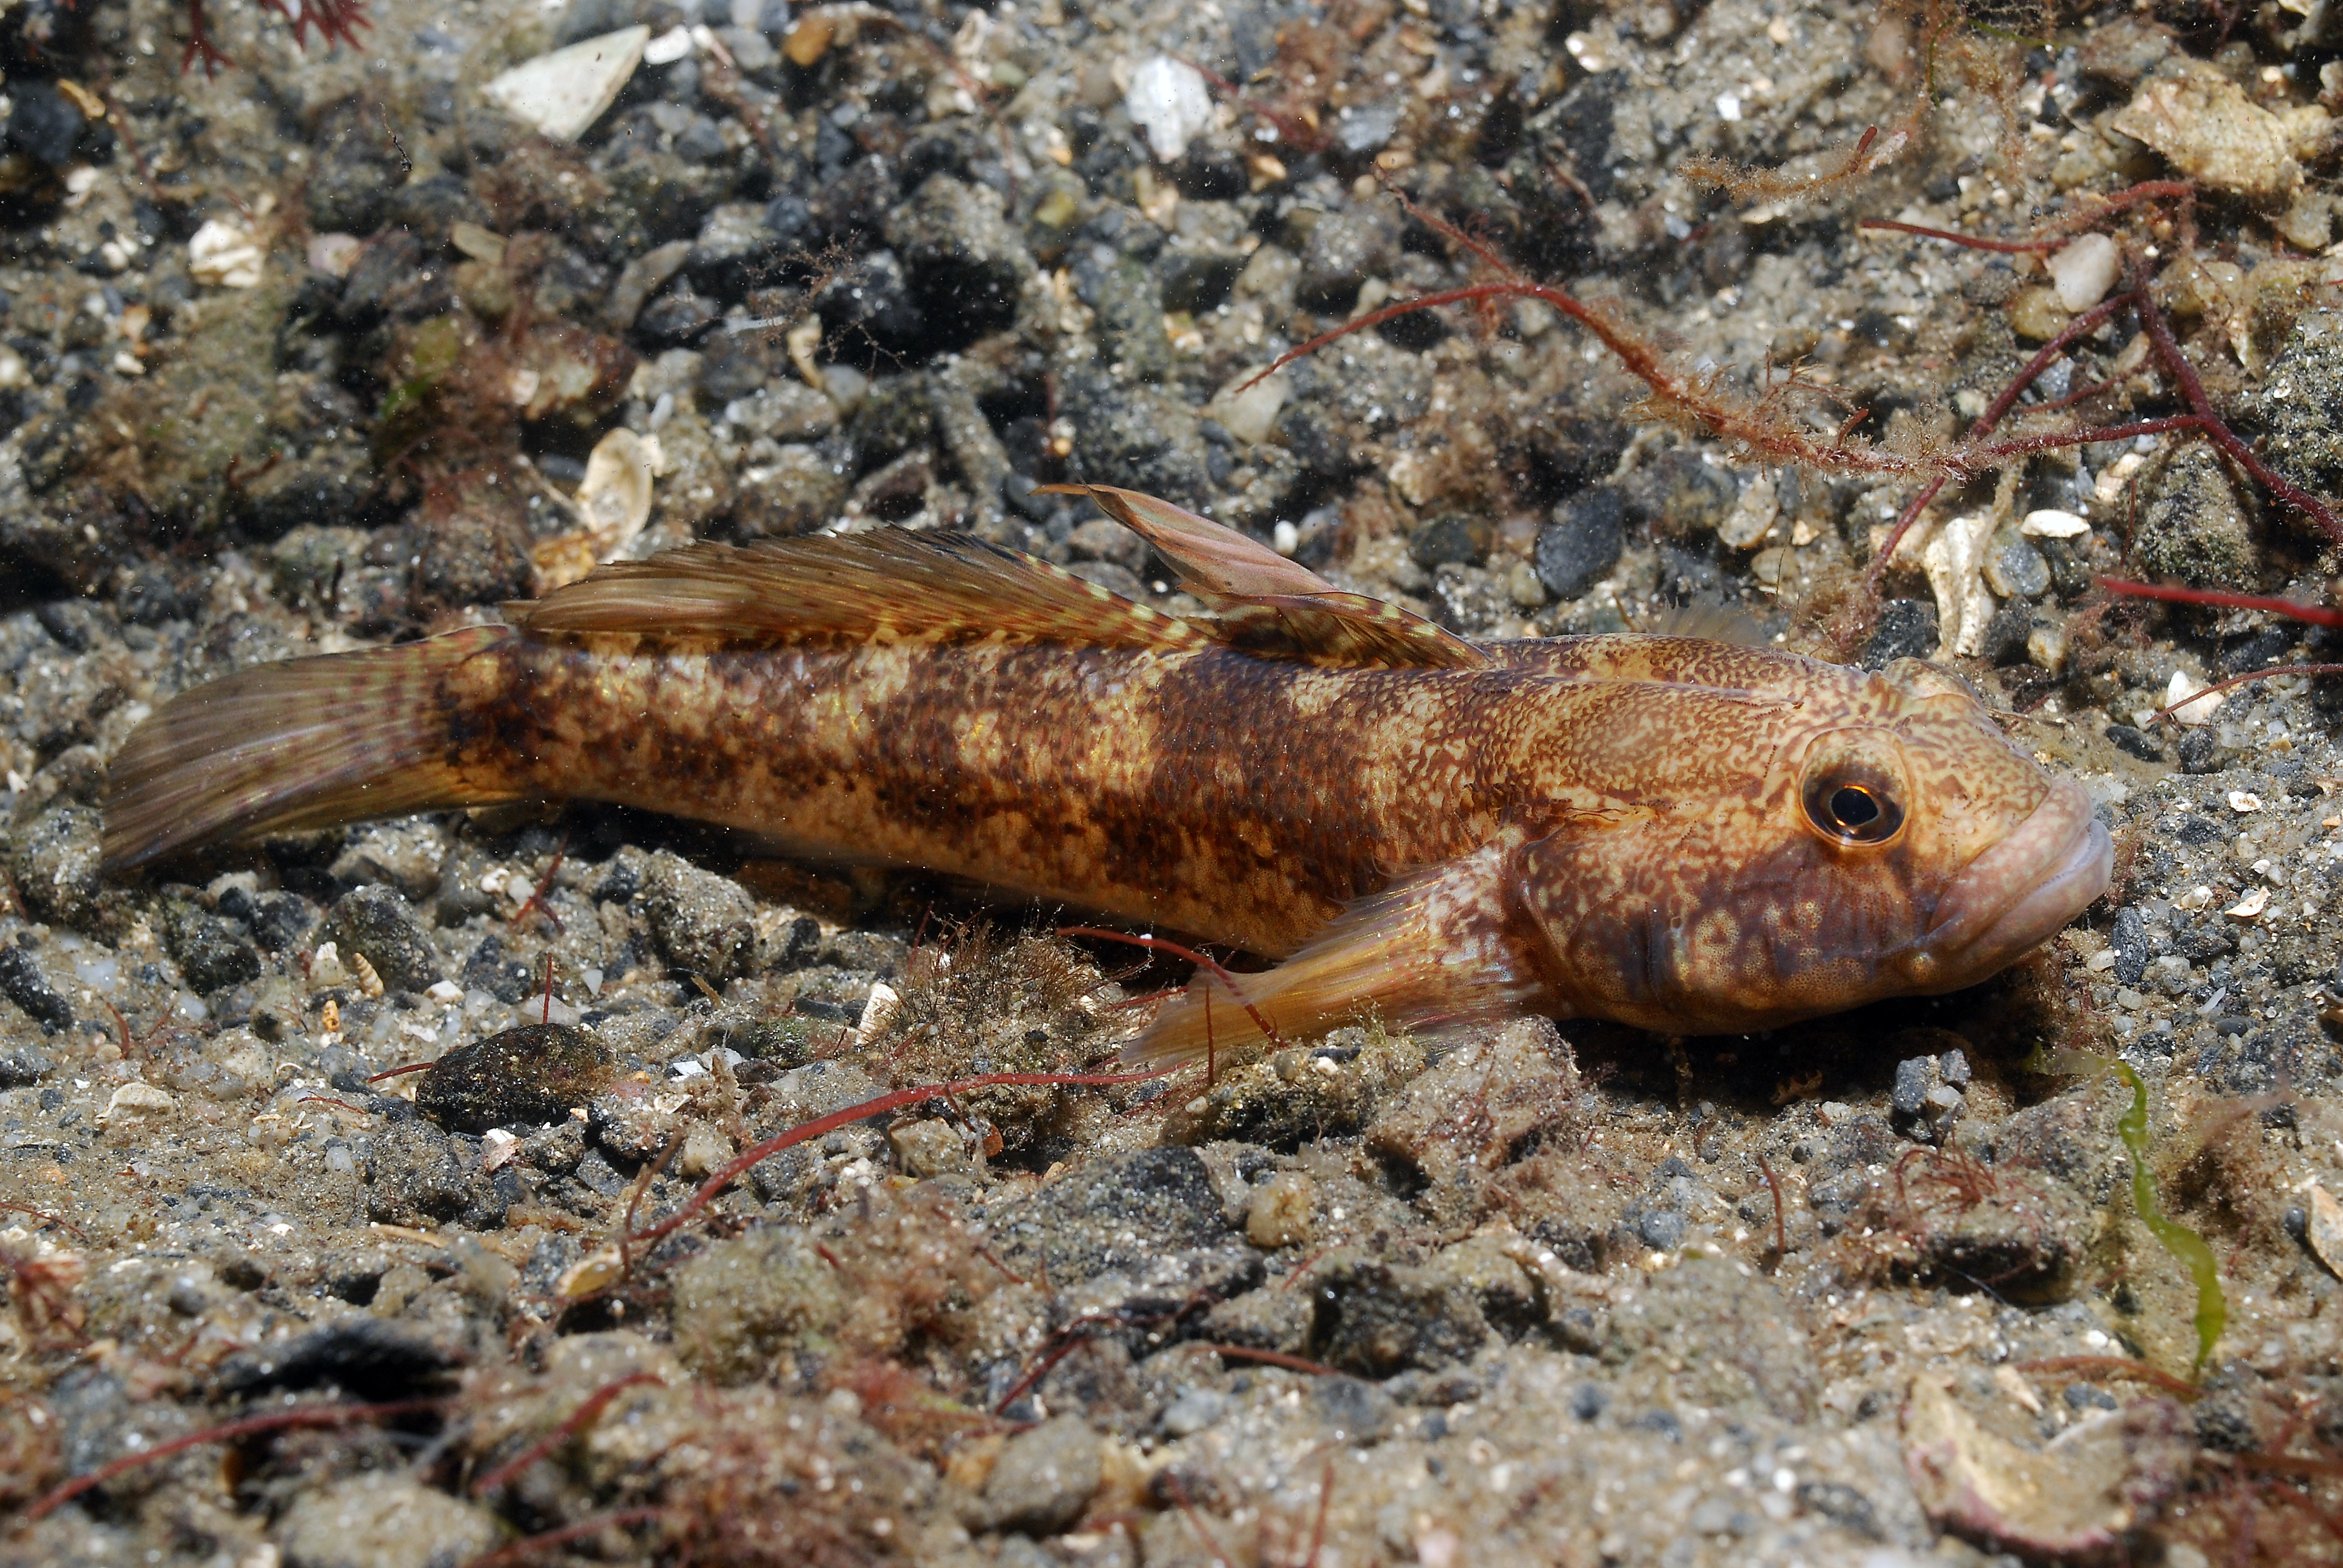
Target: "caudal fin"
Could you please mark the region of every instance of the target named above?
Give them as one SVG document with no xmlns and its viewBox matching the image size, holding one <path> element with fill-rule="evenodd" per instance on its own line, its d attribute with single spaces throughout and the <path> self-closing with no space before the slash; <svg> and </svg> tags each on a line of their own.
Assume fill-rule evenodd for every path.
<svg viewBox="0 0 2343 1568">
<path fill-rule="evenodd" d="M 297 659 L 254 668 L 179 695 L 135 730 L 109 767 L 102 862 L 107 870 L 124 870 L 177 849 L 224 838 L 312 829 L 417 811 L 516 799 L 522 793 L 459 769 L 450 758 L 450 717 L 444 678 L 455 667 L 513 637 L 508 628 L 485 626 L 409 644 Z"/>
</svg>

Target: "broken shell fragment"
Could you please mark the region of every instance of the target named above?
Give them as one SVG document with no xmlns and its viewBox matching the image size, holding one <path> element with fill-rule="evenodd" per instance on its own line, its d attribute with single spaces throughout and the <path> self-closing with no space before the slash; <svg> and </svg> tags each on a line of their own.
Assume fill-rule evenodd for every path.
<svg viewBox="0 0 2343 1568">
<path fill-rule="evenodd" d="M 606 112 L 642 62 L 651 31 L 648 26 L 637 25 L 608 33 L 531 59 L 498 75 L 481 89 L 484 98 L 539 134 L 554 141 L 573 141 Z"/>
<path fill-rule="evenodd" d="M 265 266 L 265 251 L 245 229 L 217 218 L 206 221 L 188 242 L 188 273 L 198 284 L 234 288 L 254 288 L 261 283 Z"/>
<path fill-rule="evenodd" d="M 621 426 L 606 434 L 590 452 L 585 476 L 576 498 L 583 527 L 538 542 L 531 550 L 541 593 L 583 578 L 598 564 L 615 558 L 641 533 L 651 512 L 656 466 L 654 442 Z"/>
</svg>

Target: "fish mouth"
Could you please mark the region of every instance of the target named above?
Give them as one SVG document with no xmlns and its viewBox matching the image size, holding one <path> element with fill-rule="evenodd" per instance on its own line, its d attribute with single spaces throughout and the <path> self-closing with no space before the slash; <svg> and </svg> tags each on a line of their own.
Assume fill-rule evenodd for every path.
<svg viewBox="0 0 2343 1568">
<path fill-rule="evenodd" d="M 2089 795 L 2072 779 L 2055 780 L 2048 796 L 2018 828 L 1962 871 L 1937 906 L 1935 922 L 1919 949 L 1947 989 L 1981 979 L 2056 932 L 2107 889 L 2114 861 L 2111 836 L 2096 816 Z"/>
</svg>

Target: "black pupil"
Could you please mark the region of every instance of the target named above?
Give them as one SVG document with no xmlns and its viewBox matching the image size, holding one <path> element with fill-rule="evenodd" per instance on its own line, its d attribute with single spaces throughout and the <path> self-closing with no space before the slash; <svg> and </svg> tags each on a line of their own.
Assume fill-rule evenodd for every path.
<svg viewBox="0 0 2343 1568">
<path fill-rule="evenodd" d="M 1843 827 L 1852 829 L 1867 827 L 1877 819 L 1880 814 L 1879 807 L 1868 790 L 1851 786 L 1839 789 L 1830 798 L 1829 806 L 1835 820 Z"/>
</svg>

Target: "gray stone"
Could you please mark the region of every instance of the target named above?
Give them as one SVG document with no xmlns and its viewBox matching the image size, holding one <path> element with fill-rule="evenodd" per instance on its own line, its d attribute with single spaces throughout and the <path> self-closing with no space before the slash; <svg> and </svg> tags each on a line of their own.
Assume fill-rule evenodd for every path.
<svg viewBox="0 0 2343 1568">
<path fill-rule="evenodd" d="M 902 262 L 913 299 L 949 347 L 960 347 L 1011 325 L 1025 282 L 1036 270 L 1032 256 L 1007 220 L 999 193 L 939 174 L 929 176 L 910 201 L 894 209 L 887 218 L 887 241 Z"/>
<path fill-rule="evenodd" d="M 1078 1417 L 1060 1416 L 1017 1436 L 1005 1446 L 988 1478 L 979 1503 L 980 1527 L 996 1531 L 1019 1530 L 1039 1535 L 1055 1534 L 1077 1520 L 1102 1481 L 1102 1454 L 1097 1435 Z"/>
<path fill-rule="evenodd" d="M 643 911 L 655 941 L 675 967 L 698 974 L 715 985 L 751 971 L 757 950 L 754 900 L 736 883 L 701 869 L 666 850 L 650 857 L 642 878 Z"/>
<path fill-rule="evenodd" d="M 0 945 L 0 995 L 12 1001 L 47 1033 L 54 1034 L 70 1026 L 75 1016 L 68 1002 L 49 984 L 31 952 L 19 945 Z"/>
<path fill-rule="evenodd" d="M 1877 672 L 1899 658 L 1926 658 L 1933 656 L 1940 640 L 1939 619 L 1934 604 L 1920 599 L 1894 599 L 1884 605 L 1876 626 L 1860 660 L 1862 668 Z"/>
<path fill-rule="evenodd" d="M 288 1568 L 440 1568 L 468 1562 L 495 1549 L 503 1541 L 504 1528 L 489 1512 L 391 1471 L 360 1474 L 297 1497 L 277 1527 L 277 1541 Z"/>
<path fill-rule="evenodd" d="M 2174 580 L 2198 587 L 2226 588 L 2258 580 L 2260 557 L 2248 502 L 2217 453 L 2208 446 L 2192 443 L 2156 467 L 2142 487 L 2143 499 L 2133 539 L 2132 558 L 2136 573 L 2149 581 Z"/>
<path fill-rule="evenodd" d="M 34 919 L 88 933 L 110 923 L 117 899 L 102 888 L 99 872 L 102 819 L 96 808 L 67 804 L 51 809 L 17 832 L 9 868 L 17 894 Z"/>
<path fill-rule="evenodd" d="M 365 957 L 387 989 L 421 993 L 444 977 L 432 947 L 404 898 L 387 887 L 369 886 L 354 890 L 337 901 L 325 918 L 324 935 L 337 943 L 342 952 Z"/>
<path fill-rule="evenodd" d="M 1605 487 L 1586 491 L 1555 507 L 1552 520 L 1542 528 L 1534 548 L 1533 564 L 1540 582 L 1556 600 L 1565 602 L 1577 598 L 1614 569 L 1624 549 L 1625 504 L 1617 490 Z"/>
<path fill-rule="evenodd" d="M 262 970 L 258 954 L 226 920 L 184 900 L 173 900 L 165 907 L 162 922 L 165 942 L 190 988 L 204 995 L 257 978 Z"/>
<path fill-rule="evenodd" d="M 1394 203 L 1380 201 L 1353 203 L 1319 218 L 1303 245 L 1297 297 L 1304 307 L 1322 314 L 1347 315 L 1366 278 L 1388 267 L 1396 256 L 1401 229 L 1401 217 Z"/>
<path fill-rule="evenodd" d="M 1986 579 L 1993 592 L 2005 598 L 2029 600 L 2038 598 L 2051 588 L 2051 575 L 2048 564 L 2036 546 L 2014 529 L 2004 528 L 1992 539 L 1985 566 Z"/>
</svg>

